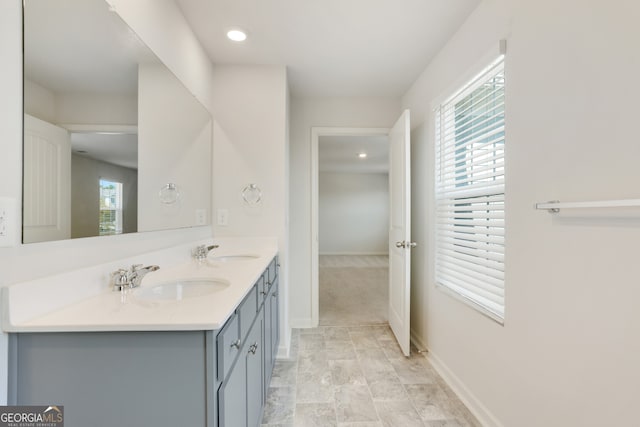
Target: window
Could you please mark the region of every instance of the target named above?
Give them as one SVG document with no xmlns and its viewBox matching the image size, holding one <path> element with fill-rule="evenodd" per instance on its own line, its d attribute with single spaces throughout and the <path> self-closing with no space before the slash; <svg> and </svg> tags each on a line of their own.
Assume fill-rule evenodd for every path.
<svg viewBox="0 0 640 427">
<path fill-rule="evenodd" d="M 505 227 L 504 179 L 505 115 L 504 97 L 505 79 L 503 56 L 502 56 L 436 109 L 436 178 L 436 283 L 501 323 L 504 318 L 504 285 Z"/>
<path fill-rule="evenodd" d="M 122 234 L 123 230 L 123 204 L 122 202 L 123 198 L 122 183 L 111 181 L 104 179 L 100 179 L 99 184 L 99 188 L 100 196 L 99 201 L 100 205 L 99 218 L 99 235 L 107 235 Z"/>
</svg>

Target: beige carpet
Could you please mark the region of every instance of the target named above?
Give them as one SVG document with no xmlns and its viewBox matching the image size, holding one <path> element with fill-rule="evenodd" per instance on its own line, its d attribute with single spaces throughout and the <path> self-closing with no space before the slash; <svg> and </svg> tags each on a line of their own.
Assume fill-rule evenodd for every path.
<svg viewBox="0 0 640 427">
<path fill-rule="evenodd" d="M 388 323 L 388 256 L 321 256 L 319 264 L 319 325 L 324 326 L 344 326 L 382 324 Z"/>
</svg>

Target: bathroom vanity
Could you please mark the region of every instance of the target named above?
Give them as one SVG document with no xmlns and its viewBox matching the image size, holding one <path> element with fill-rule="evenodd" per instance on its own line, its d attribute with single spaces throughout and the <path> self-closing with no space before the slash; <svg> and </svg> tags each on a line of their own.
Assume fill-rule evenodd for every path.
<svg viewBox="0 0 640 427">
<path fill-rule="evenodd" d="M 39 318 L 15 324 L 5 321 L 5 330 L 10 329 L 9 404 L 28 405 L 64 405 L 66 426 L 207 426 L 259 426 L 279 342 L 278 258 L 272 254 L 244 263 L 221 259 L 209 269 L 213 275 L 230 277 L 228 289 L 209 295 L 177 301 L 136 300 L 118 292 L 100 294 Z M 161 282 L 173 275 L 184 274 L 184 269 L 179 269 L 155 280 Z M 150 273 L 143 283 L 147 288 L 156 286 L 151 278 Z M 191 266 L 202 280 L 204 266 Z M 260 269 L 256 280 L 252 270 Z M 251 284 L 241 282 L 251 277 Z M 84 322 L 77 316 L 85 316 Z"/>
</svg>

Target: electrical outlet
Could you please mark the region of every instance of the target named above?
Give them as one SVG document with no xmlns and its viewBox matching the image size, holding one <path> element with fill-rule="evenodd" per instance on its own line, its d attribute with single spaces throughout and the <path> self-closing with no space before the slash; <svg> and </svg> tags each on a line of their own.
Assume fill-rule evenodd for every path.
<svg viewBox="0 0 640 427">
<path fill-rule="evenodd" d="M 196 215 L 196 225 L 199 226 L 206 225 L 206 209 L 196 209 L 195 213 Z"/>
<path fill-rule="evenodd" d="M 217 225 L 222 226 L 228 226 L 229 213 L 228 209 L 218 209 L 217 212 Z"/>
<path fill-rule="evenodd" d="M 16 224 L 16 199 L 12 198 L 0 197 L 0 247 L 10 247 L 15 246 L 15 240 L 14 236 Z"/>
</svg>

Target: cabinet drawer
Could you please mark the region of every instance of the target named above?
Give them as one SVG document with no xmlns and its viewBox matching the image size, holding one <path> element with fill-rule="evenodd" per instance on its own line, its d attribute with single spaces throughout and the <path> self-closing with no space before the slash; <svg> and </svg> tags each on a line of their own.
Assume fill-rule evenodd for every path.
<svg viewBox="0 0 640 427">
<path fill-rule="evenodd" d="M 236 312 L 238 313 L 240 325 L 240 340 L 244 341 L 255 318 L 257 313 L 258 303 L 257 294 L 258 296 L 257 284 L 253 286 L 251 290 L 239 306 Z"/>
<path fill-rule="evenodd" d="M 277 276 L 278 271 L 278 265 L 277 267 L 278 262 L 277 257 L 274 257 L 274 258 L 269 265 L 266 272 L 267 276 L 266 279 L 267 280 L 269 285 L 273 284 Z"/>
<path fill-rule="evenodd" d="M 218 377 L 219 380 L 223 380 L 226 376 L 239 352 L 240 346 L 239 317 L 238 315 L 234 313 L 217 336 Z"/>
<path fill-rule="evenodd" d="M 257 280 L 256 285 L 258 292 L 258 306 L 259 308 L 262 304 L 268 292 L 269 287 L 266 278 L 266 273 L 265 273 Z"/>
</svg>

